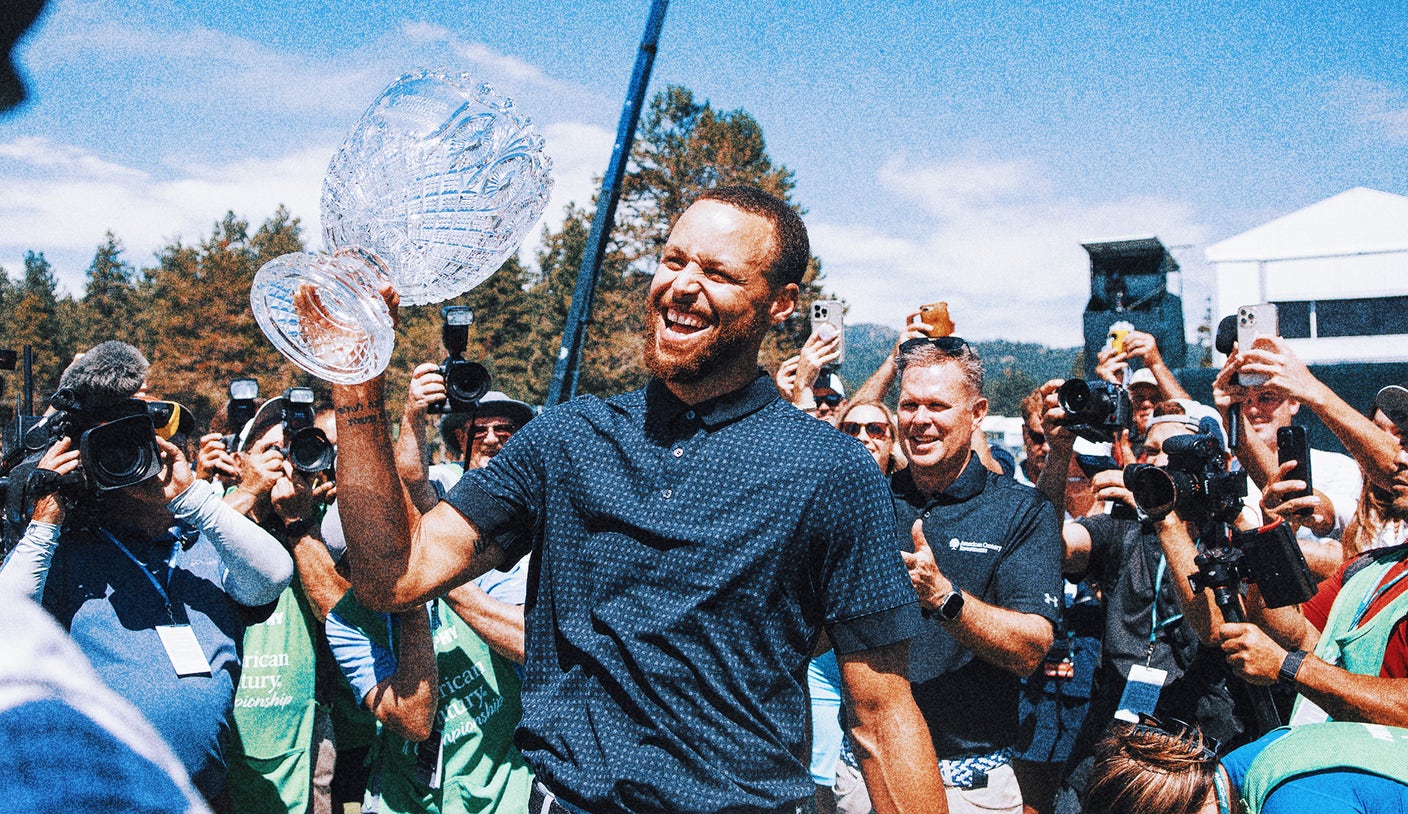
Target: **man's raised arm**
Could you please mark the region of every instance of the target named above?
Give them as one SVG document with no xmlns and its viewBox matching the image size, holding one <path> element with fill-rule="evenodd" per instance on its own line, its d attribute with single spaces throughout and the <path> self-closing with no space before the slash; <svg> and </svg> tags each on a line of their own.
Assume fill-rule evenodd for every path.
<svg viewBox="0 0 1408 814">
<path fill-rule="evenodd" d="M 370 609 L 392 612 L 408 609 L 498 565 L 505 557 L 501 548 L 481 538 L 479 532 L 459 511 L 442 502 L 423 515 L 415 508 L 397 474 L 384 401 L 384 379 L 380 376 L 363 384 L 332 387 L 339 441 L 338 498 L 356 596 Z"/>
</svg>

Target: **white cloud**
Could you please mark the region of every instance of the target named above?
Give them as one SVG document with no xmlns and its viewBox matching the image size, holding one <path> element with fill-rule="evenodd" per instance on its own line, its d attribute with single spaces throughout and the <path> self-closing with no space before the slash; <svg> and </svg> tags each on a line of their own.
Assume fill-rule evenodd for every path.
<svg viewBox="0 0 1408 814">
<path fill-rule="evenodd" d="M 1376 80 L 1360 77 L 1346 77 L 1330 83 L 1329 97 L 1331 105 L 1346 111 L 1355 124 L 1369 127 L 1395 143 L 1408 144 L 1408 90 Z"/>
<path fill-rule="evenodd" d="M 151 262 L 155 252 L 177 238 L 191 243 L 209 234 L 212 225 L 229 210 L 258 224 L 282 204 L 303 221 L 305 240 L 318 246 L 318 207 L 321 179 L 333 148 L 329 144 L 270 159 L 247 159 L 225 165 L 170 167 L 159 177 L 128 167 L 123 167 L 71 146 L 30 138 L 0 144 L 0 228 L 0 265 L 16 274 L 24 250 L 44 250 L 69 292 L 81 291 L 82 273 L 109 229 L 125 244 L 127 260 L 139 266 Z"/>
<path fill-rule="evenodd" d="M 1057 194 L 1039 168 L 1025 162 L 968 157 L 927 164 L 899 158 L 881 169 L 879 180 L 883 189 L 913 203 L 918 227 L 905 234 L 871 226 L 826 222 L 812 222 L 813 250 L 823 262 L 826 285 L 849 303 L 848 321 L 901 326 L 904 315 L 926 301 L 947 300 L 961 334 L 980 339 L 1000 338 L 1064 346 L 1081 344 L 1081 314 L 1089 291 L 1088 258 L 1080 243 L 1133 235 L 1158 235 L 1167 246 L 1204 242 L 1211 232 L 1187 204 L 1154 196 L 1133 196 L 1109 201 L 1084 201 Z"/>
</svg>

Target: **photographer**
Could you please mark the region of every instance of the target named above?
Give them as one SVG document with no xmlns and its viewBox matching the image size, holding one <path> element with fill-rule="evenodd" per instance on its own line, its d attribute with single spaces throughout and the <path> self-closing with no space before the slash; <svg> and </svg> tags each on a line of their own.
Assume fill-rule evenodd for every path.
<svg viewBox="0 0 1408 814">
<path fill-rule="evenodd" d="M 1281 337 L 1260 337 L 1255 348 L 1238 349 L 1229 356 L 1213 385 L 1217 406 L 1227 417 L 1231 404 L 1240 404 L 1242 427 L 1234 453 L 1255 486 L 1264 493 L 1278 477 L 1278 429 L 1290 426 L 1303 403 L 1334 433 L 1354 457 L 1313 448 L 1308 451 L 1316 500 L 1303 505 L 1310 511 L 1292 518 L 1307 561 L 1318 578 L 1324 579 L 1344 561 L 1339 537 L 1354 515 L 1365 472 L 1385 486 L 1392 477 L 1397 444 L 1314 377 Z M 1265 384 L 1246 387 L 1237 383 L 1239 374 L 1266 376 Z M 1271 495 L 1272 504 L 1280 495 Z"/>
<path fill-rule="evenodd" d="M 1066 550 L 1064 570 L 1069 580 L 1090 578 L 1103 589 L 1104 619 L 1101 659 L 1089 712 L 1067 763 L 1067 775 L 1057 799 L 1057 811 L 1077 811 L 1077 797 L 1087 783 L 1095 746 L 1112 719 L 1146 713 L 1194 721 L 1225 742 L 1237 738 L 1244 729 L 1228 684 L 1229 671 L 1217 650 L 1204 645 L 1210 636 L 1209 607 L 1194 604 L 1186 576 L 1197 571 L 1191 555 L 1192 540 L 1201 530 L 1172 512 L 1157 525 L 1101 513 L 1064 524 Z M 1037 486 L 1050 498 L 1064 502 L 1068 469 L 1076 440 L 1056 397 L 1057 381 L 1043 387 L 1049 394 L 1042 428 L 1051 446 Z M 1171 438 L 1196 434 L 1202 429 L 1179 402 L 1163 402 L 1150 419 L 1146 445 L 1152 464 L 1167 465 L 1162 445 Z M 1098 499 L 1132 508 L 1136 505 L 1120 469 L 1098 472 L 1091 481 Z"/>
<path fill-rule="evenodd" d="M 348 581 L 340 575 L 321 537 L 321 516 L 325 508 L 315 483 L 323 473 L 300 472 L 288 455 L 284 413 L 288 400 L 282 396 L 267 400 L 238 436 L 234 458 L 240 480 L 224 500 L 285 544 L 296 564 L 294 581 L 280 596 L 270 619 L 248 627 L 244 639 L 244 669 L 235 702 L 235 740 L 231 750 L 229 798 L 231 811 L 304 810 L 314 796 L 318 812 L 330 810 L 331 728 L 324 706 L 330 688 L 322 684 L 332 673 L 324 673 L 321 623 L 347 590 Z M 314 773 L 321 756 L 327 771 Z"/>
<path fill-rule="evenodd" d="M 397 471 L 418 511 L 429 511 L 456 482 L 465 469 L 476 469 L 487 465 L 509 439 L 534 416 L 533 408 L 498 391 L 488 391 L 468 410 L 447 413 L 440 420 L 439 428 L 443 443 L 453 462 L 432 466 L 427 441 L 428 416 L 434 406 L 444 404 L 447 396 L 444 377 L 435 363 L 426 363 L 418 366 L 413 372 L 404 406 L 400 430 L 394 447 Z"/>
<path fill-rule="evenodd" d="M 1133 424 L 1129 440 L 1134 452 L 1142 459 L 1144 454 L 1143 442 L 1156 405 L 1165 400 L 1191 399 L 1163 359 L 1155 339 L 1151 334 L 1139 331 L 1130 331 L 1123 339 L 1120 350 L 1110 347 L 1103 348 L 1097 355 L 1096 376 L 1112 383 L 1127 387 L 1132 405 Z M 1131 359 L 1137 360 L 1143 365 L 1133 372 L 1125 382 Z"/>
<path fill-rule="evenodd" d="M 100 492 L 86 491 L 68 512 L 67 498 L 51 491 L 37 497 L 31 524 L 0 572 L 0 583 L 38 599 L 67 629 L 107 683 L 141 710 L 169 743 L 206 798 L 217 796 L 225 782 L 225 747 L 240 670 L 240 642 L 245 628 L 258 614 L 259 607 L 274 602 L 292 578 L 292 562 L 280 543 L 223 502 L 210 484 L 196 480 L 179 446 L 157 436 L 154 440 L 160 465 L 156 474 L 136 484 Z M 64 414 L 76 423 L 92 414 L 122 406 L 142 386 L 148 363 L 134 347 L 110 341 L 92 349 L 68 369 L 59 383 L 88 414 Z M 44 453 L 38 469 L 64 476 L 91 466 L 78 451 L 76 438 L 62 437 Z"/>
<path fill-rule="evenodd" d="M 1296 724 L 1327 719 L 1361 721 L 1398 726 L 1408 725 L 1408 579 L 1408 543 L 1368 551 L 1344 563 L 1332 576 L 1321 583 L 1317 595 L 1299 606 L 1266 610 L 1255 588 L 1247 597 L 1249 617 L 1255 624 L 1226 624 L 1217 637 L 1233 668 L 1249 682 L 1257 684 L 1286 683 L 1299 692 L 1291 723 Z M 1392 495 L 1390 510 L 1397 514 L 1408 513 L 1408 453 L 1400 447 L 1388 488 Z M 1377 448 L 1386 433 L 1365 420 L 1358 442 L 1346 446 L 1361 450 Z"/>
</svg>

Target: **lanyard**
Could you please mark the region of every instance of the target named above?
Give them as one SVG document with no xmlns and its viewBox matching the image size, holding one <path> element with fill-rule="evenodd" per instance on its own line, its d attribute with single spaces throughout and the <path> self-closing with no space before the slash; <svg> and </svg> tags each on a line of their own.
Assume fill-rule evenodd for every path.
<svg viewBox="0 0 1408 814">
<path fill-rule="evenodd" d="M 1158 617 L 1158 604 L 1161 592 L 1161 587 L 1166 569 L 1166 557 L 1161 552 L 1156 571 L 1154 582 L 1154 593 L 1151 605 L 1151 628 L 1149 636 L 1148 656 L 1151 658 L 1157 636 L 1161 629 L 1177 622 L 1183 618 L 1183 613 L 1177 613 L 1165 619 L 1161 623 Z"/>
<path fill-rule="evenodd" d="M 1408 574 L 1408 568 L 1403 568 L 1393 578 L 1382 584 L 1363 598 L 1356 612 L 1349 630 L 1354 630 L 1358 628 L 1370 606 L 1389 591 Z"/>
<path fill-rule="evenodd" d="M 106 529 L 99 529 L 122 553 L 137 566 L 138 570 L 145 576 L 162 598 L 168 615 L 174 625 L 175 622 L 167 587 L 162 585 L 146 566 L 114 535 Z M 175 567 L 175 563 L 180 550 L 178 543 L 173 543 L 173 551 L 167 563 L 167 578 L 168 586 Z"/>
</svg>

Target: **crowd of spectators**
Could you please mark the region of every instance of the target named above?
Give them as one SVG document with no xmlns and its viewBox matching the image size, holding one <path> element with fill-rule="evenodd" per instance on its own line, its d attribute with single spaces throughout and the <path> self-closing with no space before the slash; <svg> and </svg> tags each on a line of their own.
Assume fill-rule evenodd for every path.
<svg viewBox="0 0 1408 814">
<path fill-rule="evenodd" d="M 674 225 L 645 303 L 647 387 L 611 398 L 586 397 L 545 412 L 498 390 L 438 422 L 444 457 L 432 455 L 431 419 L 447 392 L 437 364 L 416 367 L 397 423 L 386 417 L 384 380 L 336 387 L 305 429 L 292 418 L 309 399 L 293 390 L 264 402 L 238 427 L 221 411 L 198 439 L 190 416 L 147 390 L 145 358 L 132 346 L 108 341 L 77 358 L 62 377 L 55 437 L 25 480 L 28 521 L 0 571 L 7 621 L 45 609 L 72 641 L 51 645 L 90 662 L 62 678 L 35 655 L 34 694 L 0 697 L 0 756 L 17 810 L 104 793 L 115 810 L 251 812 L 1039 812 L 1259 812 L 1408 811 L 1408 388 L 1385 386 L 1363 414 L 1333 393 L 1275 336 L 1232 351 L 1213 383 L 1213 404 L 1193 402 L 1149 335 L 1135 330 L 1100 354 L 1095 373 L 1128 394 L 1131 420 L 1108 441 L 1092 440 L 1068 411 L 1061 379 L 1044 383 L 1022 402 L 1022 460 L 986 443 L 983 362 L 973 345 L 910 314 L 892 355 L 850 396 L 835 367 L 841 337 L 817 333 L 769 376 L 756 366 L 762 337 L 794 312 L 809 250 L 804 225 L 783 202 L 750 187 L 718 187 L 694 203 Z M 1259 585 L 1237 582 L 1215 602 L 1207 570 L 1234 530 L 1259 540 L 1280 534 L 1311 589 L 1298 603 L 1269 602 Z M 158 416 L 149 477 L 95 488 L 76 415 L 96 426 L 136 412 Z M 1195 498 L 1154 507 L 1127 478 L 1129 464 L 1171 469 L 1194 441 L 1226 483 L 1247 483 L 1246 494 L 1211 512 Z M 76 737 L 111 763 L 105 790 L 35 762 L 32 734 Z M 1310 449 L 1310 485 L 1278 446 L 1303 408 L 1337 436 L 1346 453 Z M 311 436 L 337 454 L 310 466 L 293 449 Z"/>
</svg>

